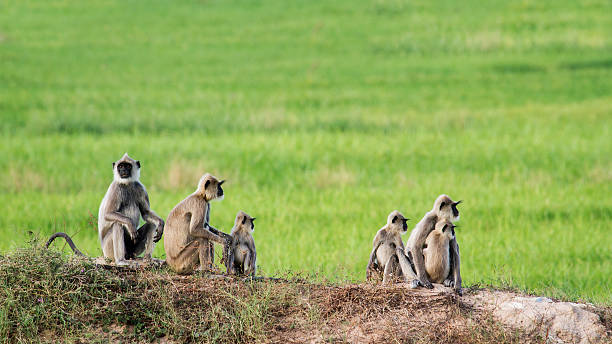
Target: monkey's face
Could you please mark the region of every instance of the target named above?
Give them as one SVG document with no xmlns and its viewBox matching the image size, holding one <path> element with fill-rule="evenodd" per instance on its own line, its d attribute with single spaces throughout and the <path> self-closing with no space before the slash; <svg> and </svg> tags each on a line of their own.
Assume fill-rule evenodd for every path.
<svg viewBox="0 0 612 344">
<path fill-rule="evenodd" d="M 454 228 L 456 227 L 450 220 L 446 219 L 437 222 L 435 226 L 434 231 L 438 233 L 438 235 L 452 239 L 454 238 Z"/>
<path fill-rule="evenodd" d="M 132 159 L 125 154 L 121 159 L 113 163 L 113 170 L 116 181 L 120 183 L 126 183 L 139 180 L 140 162 Z"/>
<path fill-rule="evenodd" d="M 203 188 L 203 192 L 207 201 L 217 200 L 219 201 L 223 200 L 224 196 L 224 191 L 223 193 L 222 184 L 226 181 L 222 180 L 220 181 L 216 178 L 208 174 L 201 179 L 199 188 Z"/>
<path fill-rule="evenodd" d="M 129 178 L 132 174 L 132 165 L 126 162 L 121 162 L 117 167 L 117 172 L 121 178 Z"/>
<path fill-rule="evenodd" d="M 242 225 L 252 233 L 253 231 L 254 233 L 254 222 L 255 218 L 252 218 L 245 214 L 242 219 Z"/>
<path fill-rule="evenodd" d="M 457 205 L 463 201 L 454 202 L 449 196 L 444 195 L 439 197 L 437 201 L 436 200 L 437 209 L 434 207 L 437 211 L 439 216 L 443 218 L 448 219 L 454 222 L 459 221 L 460 215 Z"/>
<path fill-rule="evenodd" d="M 397 211 L 395 211 L 390 214 L 389 218 L 391 227 L 393 228 L 402 234 L 402 235 L 406 233 L 408 227 L 406 222 L 410 219 L 405 218 L 402 214 Z"/>
</svg>

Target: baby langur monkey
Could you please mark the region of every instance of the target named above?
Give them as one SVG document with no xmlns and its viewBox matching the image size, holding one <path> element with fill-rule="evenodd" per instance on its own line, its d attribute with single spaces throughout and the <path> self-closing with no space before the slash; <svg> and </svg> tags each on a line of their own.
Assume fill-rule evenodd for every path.
<svg viewBox="0 0 612 344">
<path fill-rule="evenodd" d="M 427 276 L 423 252 L 428 236 L 435 228 L 436 223 L 442 220 L 447 220 L 451 222 L 459 221 L 460 215 L 457 206 L 461 201 L 455 202 L 448 196 L 443 194 L 436 199 L 432 210 L 426 213 L 422 220 L 418 223 L 412 231 L 406 245 L 406 254 L 413 265 L 418 278 L 418 283 L 428 288 L 434 288 Z M 453 237 L 449 242 L 450 260 L 450 270 L 448 280 L 443 283 L 447 286 L 454 287 L 455 291 L 462 296 L 461 281 L 459 248 L 456 238 Z"/>
<path fill-rule="evenodd" d="M 239 211 L 236 216 L 234 226 L 231 231 L 232 241 L 232 250 L 234 258 L 229 270 L 230 273 L 235 274 L 254 276 L 256 272 L 256 251 L 254 241 L 252 234 L 254 231 L 254 218 L 242 211 Z"/>
<path fill-rule="evenodd" d="M 407 230 L 407 219 L 399 211 L 395 210 L 389 214 L 386 225 L 381 228 L 377 233 L 373 241 L 373 248 L 366 270 L 366 279 L 370 281 L 373 273 L 383 272 L 383 284 L 387 284 L 392 280 L 402 277 L 403 281 L 411 283 L 411 288 L 416 288 L 418 284 L 416 277 L 405 254 L 401 235 L 405 234 Z"/>
<path fill-rule="evenodd" d="M 207 270 L 212 268 L 212 256 L 211 241 L 224 245 L 224 252 L 230 252 L 231 236 L 217 230 L 209 224 L 210 200 L 222 200 L 224 196 L 223 190 L 221 186 L 224 182 L 209 174 L 205 174 L 200 180 L 196 191 L 174 207 L 168 216 L 166 223 L 166 232 L 164 236 L 164 246 L 168 265 L 178 273 L 183 274 L 190 273 L 199 266 L 199 270 Z M 233 257 L 225 257 L 227 267 Z"/>
<path fill-rule="evenodd" d="M 435 228 L 428 236 L 426 240 L 426 247 L 423 251 L 426 272 L 430 282 L 435 283 L 444 283 L 447 287 L 450 281 L 449 277 L 451 269 L 450 246 L 450 242 L 455 239 L 454 224 L 448 220 L 442 219 L 436 223 Z"/>
</svg>

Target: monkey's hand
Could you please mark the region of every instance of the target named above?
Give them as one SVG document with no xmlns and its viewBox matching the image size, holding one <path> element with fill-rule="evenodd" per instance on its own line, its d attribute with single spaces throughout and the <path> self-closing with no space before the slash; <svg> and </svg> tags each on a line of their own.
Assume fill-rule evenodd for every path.
<svg viewBox="0 0 612 344">
<path fill-rule="evenodd" d="M 164 221 L 162 220 L 160 224 L 156 229 L 156 233 L 153 239 L 153 240 L 156 244 L 161 238 L 163 234 L 164 226 Z"/>
<path fill-rule="evenodd" d="M 450 279 L 446 279 L 443 283 L 445 287 L 449 287 L 454 288 L 455 285 L 454 280 L 453 280 L 449 278 Z"/>
<path fill-rule="evenodd" d="M 433 284 L 425 277 L 419 277 L 419 283 L 424 286 L 424 287 L 429 289 L 433 289 Z"/>
<path fill-rule="evenodd" d="M 133 225 L 131 222 L 129 222 L 125 224 L 124 225 L 132 241 L 135 241 L 138 235 L 137 230 Z"/>
</svg>

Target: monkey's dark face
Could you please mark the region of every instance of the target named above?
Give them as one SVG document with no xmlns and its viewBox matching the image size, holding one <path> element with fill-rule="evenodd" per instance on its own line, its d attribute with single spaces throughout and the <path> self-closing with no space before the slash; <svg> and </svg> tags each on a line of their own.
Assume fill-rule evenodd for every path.
<svg viewBox="0 0 612 344">
<path fill-rule="evenodd" d="M 132 164 L 125 162 L 120 162 L 117 167 L 117 171 L 120 177 L 126 179 L 126 178 L 130 178 L 132 174 Z"/>
<path fill-rule="evenodd" d="M 405 218 L 402 216 L 394 216 L 394 218 L 392 220 L 392 224 L 399 226 L 401 226 L 401 232 L 404 233 L 407 231 L 407 221 L 410 219 Z"/>
<path fill-rule="evenodd" d="M 451 204 L 451 206 L 453 217 L 456 220 L 454 221 L 458 221 L 460 217 L 459 211 L 456 206 L 462 202 L 461 200 L 457 202 Z"/>
<path fill-rule="evenodd" d="M 249 217 L 245 215 L 242 219 L 242 225 L 249 229 L 252 233 L 254 230 L 254 222 L 255 218 L 249 218 Z"/>
<path fill-rule="evenodd" d="M 217 192 L 217 197 L 222 197 L 224 194 L 224 192 L 221 185 L 222 185 L 224 181 L 220 181 L 222 182 L 219 182 Z"/>
</svg>

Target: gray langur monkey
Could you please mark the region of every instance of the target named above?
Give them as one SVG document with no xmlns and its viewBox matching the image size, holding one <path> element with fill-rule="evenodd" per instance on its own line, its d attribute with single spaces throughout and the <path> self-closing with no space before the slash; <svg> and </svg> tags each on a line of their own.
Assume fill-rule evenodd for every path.
<svg viewBox="0 0 612 344">
<path fill-rule="evenodd" d="M 233 252 L 234 259 L 229 269 L 230 273 L 243 275 L 254 276 L 256 272 L 256 252 L 254 240 L 252 234 L 254 231 L 254 222 L 255 218 L 250 216 L 243 211 L 239 211 L 236 216 L 234 227 L 232 228 L 231 235 L 233 239 L 231 251 Z"/>
<path fill-rule="evenodd" d="M 121 266 L 129 265 L 127 260 L 135 258 L 144 252 L 144 258 L 150 260 L 156 242 L 160 240 L 164 229 L 164 221 L 151 210 L 148 195 L 146 190 L 139 180 L 141 163 L 129 157 L 127 152 L 122 158 L 112 164 L 113 168 L 114 180 L 110 185 L 100 205 L 98 216 L 98 233 L 104 257 L 113 259 L 116 265 Z M 145 222 L 140 228 L 138 226 L 141 216 Z"/>
<path fill-rule="evenodd" d="M 388 215 L 387 223 L 378 231 L 373 241 L 373 247 L 366 270 L 366 279 L 370 281 L 373 273 L 378 273 L 383 272 L 383 284 L 389 283 L 390 281 L 399 277 L 403 277 L 403 281 L 411 283 L 411 288 L 416 288 L 419 284 L 415 284 L 416 277 L 404 252 L 404 247 L 401 236 L 407 232 L 407 220 L 399 211 L 395 210 Z"/>
<path fill-rule="evenodd" d="M 444 194 L 438 197 L 435 201 L 432 210 L 426 213 L 422 220 L 418 223 L 412 231 L 406 245 L 406 254 L 410 260 L 418 277 L 418 283 L 430 289 L 433 287 L 427 276 L 423 252 L 426 244 L 426 240 L 429 235 L 435 228 L 437 222 L 443 220 L 447 220 L 452 223 L 458 221 L 460 217 L 457 207 L 462 201 L 455 202 L 448 196 Z M 458 294 L 462 296 L 459 248 L 456 238 L 452 238 L 449 243 L 451 265 L 451 270 L 449 274 L 448 280 L 444 282 L 445 285 L 453 287 Z"/>
<path fill-rule="evenodd" d="M 171 268 L 178 273 L 183 274 L 190 273 L 197 268 L 204 271 L 212 268 L 214 251 L 211 247 L 213 242 L 224 245 L 224 258 L 227 269 L 233 258 L 230 249 L 232 241 L 231 236 L 216 229 L 209 225 L 210 201 L 224 199 L 224 193 L 221 185 L 225 182 L 207 173 L 200 180 L 196 191 L 174 207 L 168 216 L 166 224 L 166 232 L 164 236 L 164 246 L 166 253 L 166 261 Z"/>
<path fill-rule="evenodd" d="M 442 219 L 435 224 L 435 228 L 428 236 L 426 240 L 426 247 L 423 251 L 426 272 L 430 282 L 435 283 L 443 283 L 447 286 L 450 281 L 449 277 L 451 269 L 450 248 L 449 243 L 455 239 L 455 225 L 447 219 Z"/>
</svg>

